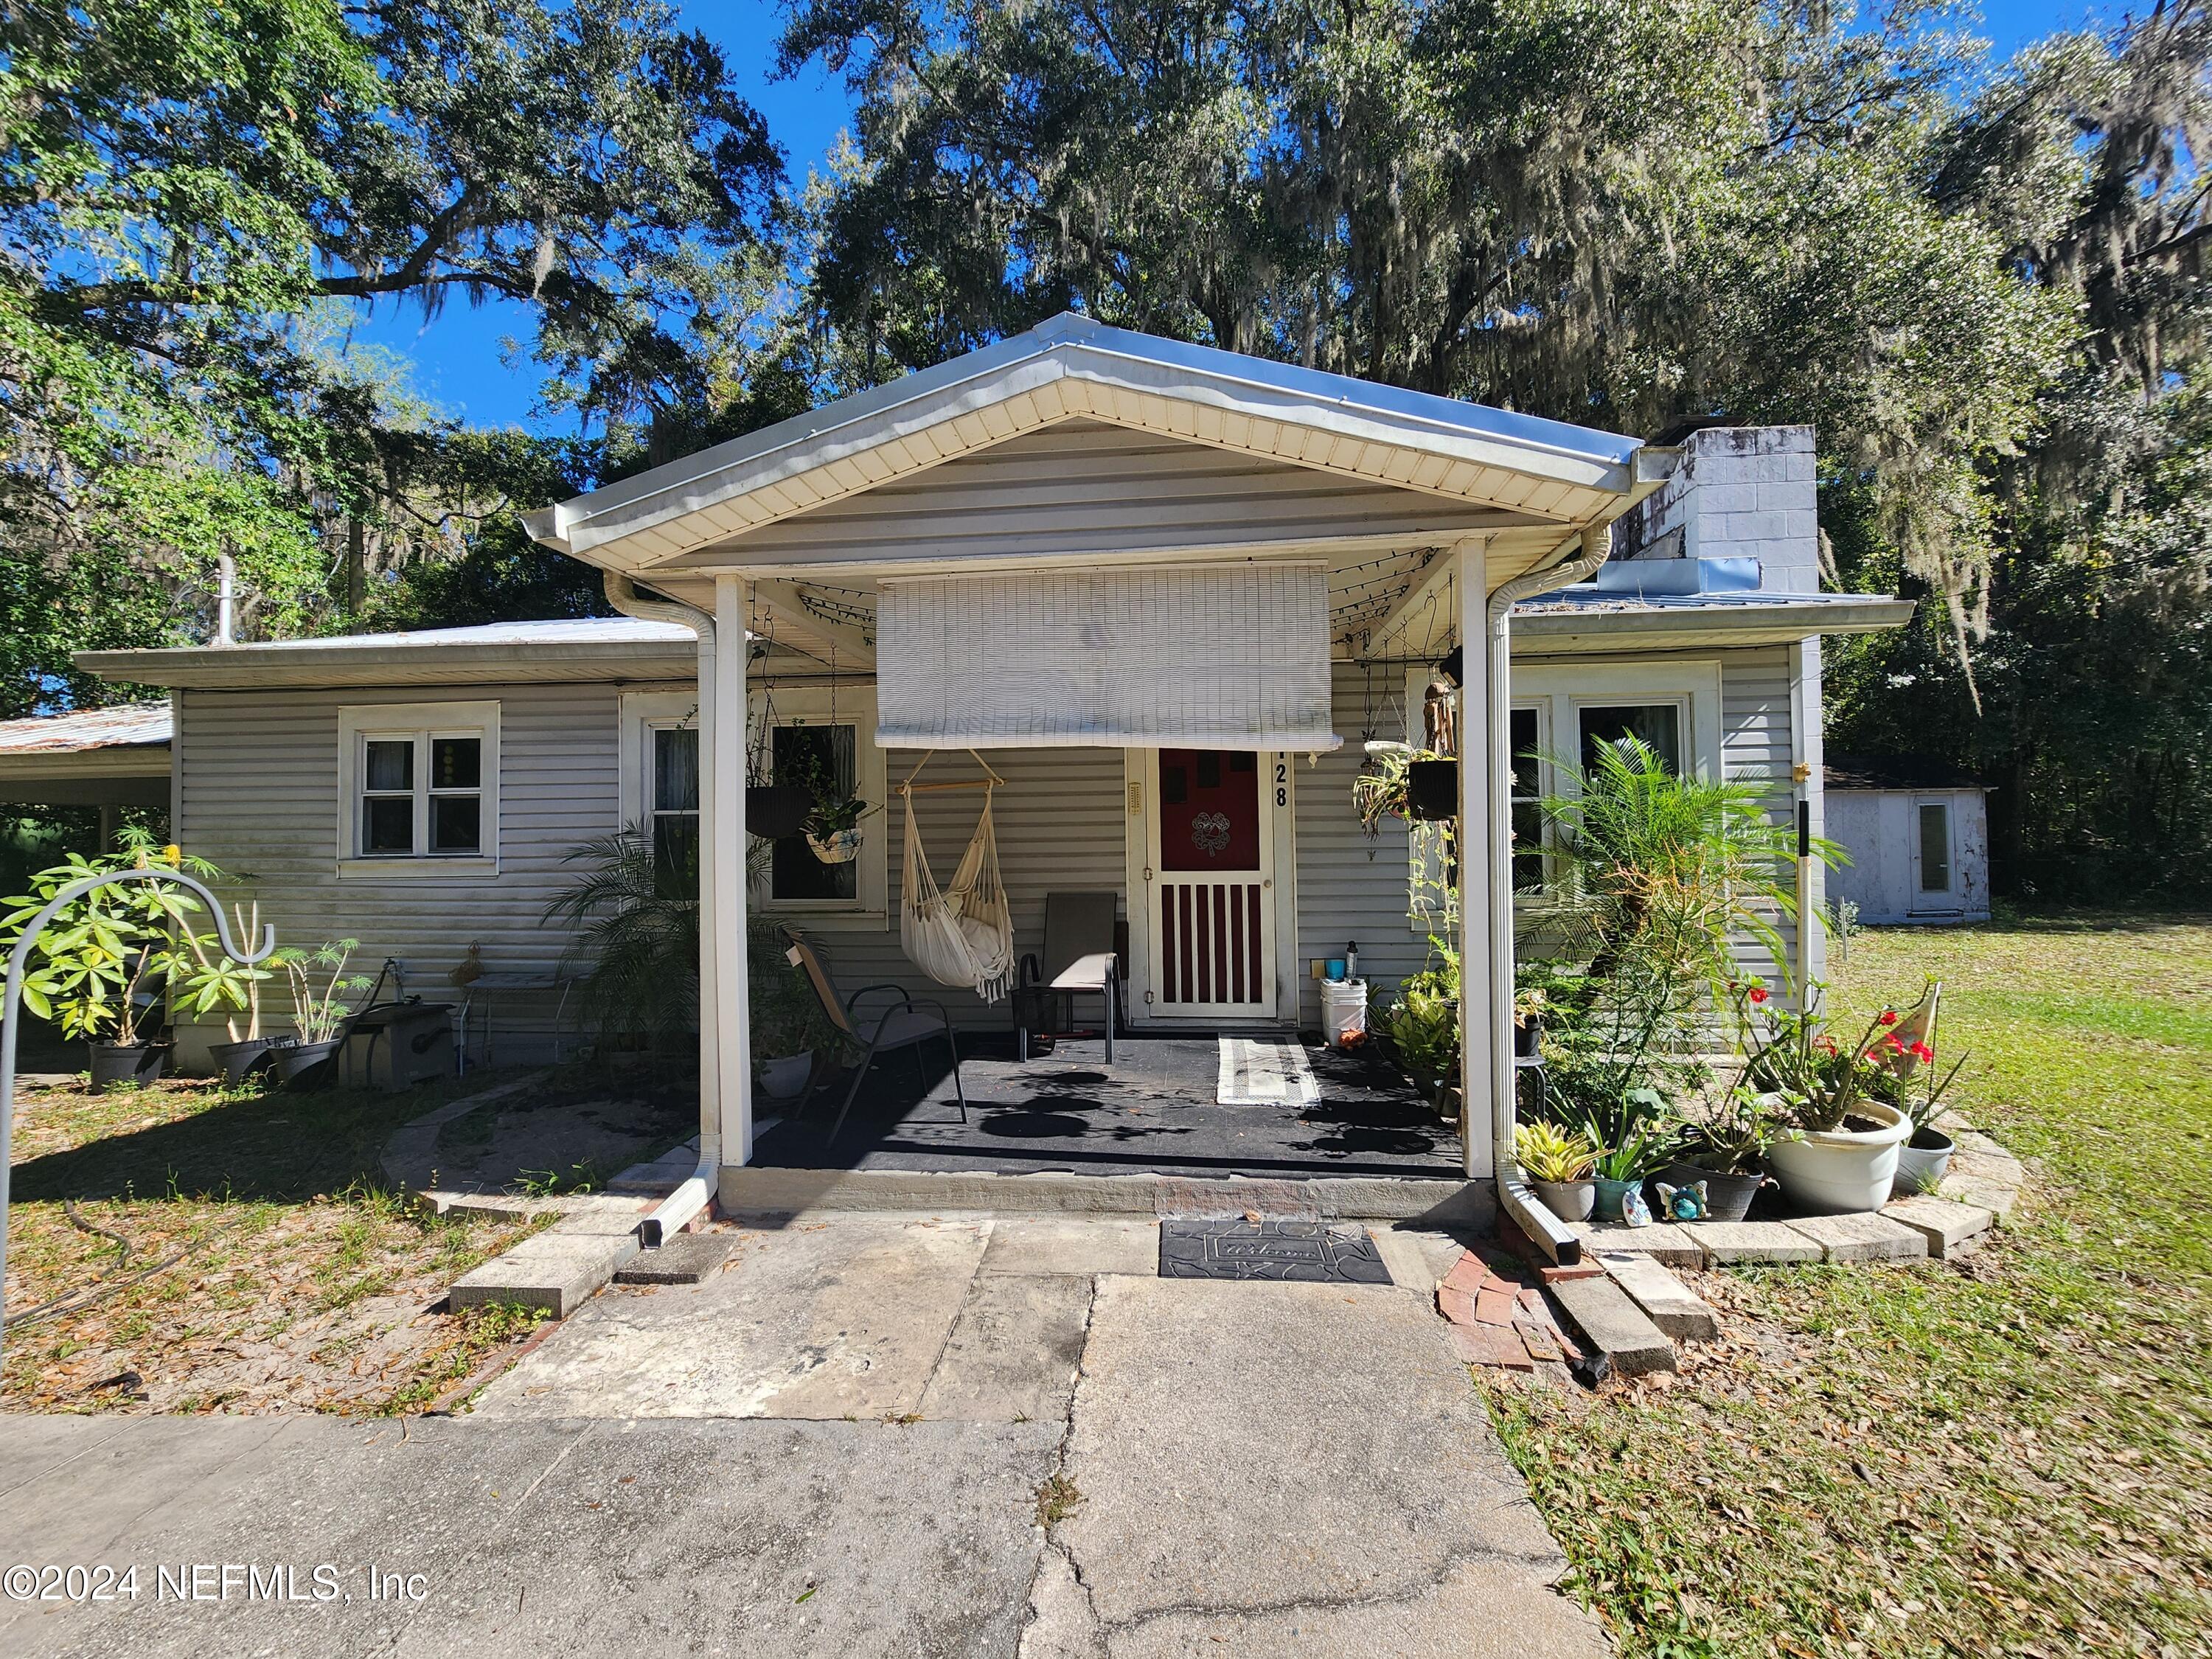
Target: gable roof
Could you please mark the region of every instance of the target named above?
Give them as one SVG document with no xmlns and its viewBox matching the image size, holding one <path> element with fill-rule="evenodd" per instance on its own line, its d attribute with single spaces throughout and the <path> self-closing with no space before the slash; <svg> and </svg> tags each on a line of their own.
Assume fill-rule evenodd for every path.
<svg viewBox="0 0 2212 1659">
<path fill-rule="evenodd" d="M 1639 468 L 1638 439 L 1115 328 L 1066 313 L 1024 333 L 525 517 L 538 540 L 609 568 L 640 572 L 684 553 L 1070 417 L 1095 418 L 1571 526 L 1613 516 L 1632 495 L 1664 474 L 1671 452 Z"/>
</svg>

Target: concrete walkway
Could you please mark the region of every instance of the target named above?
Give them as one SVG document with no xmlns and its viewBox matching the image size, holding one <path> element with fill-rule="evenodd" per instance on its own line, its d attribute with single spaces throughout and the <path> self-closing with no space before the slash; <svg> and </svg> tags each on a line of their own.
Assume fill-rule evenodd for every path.
<svg viewBox="0 0 2212 1659">
<path fill-rule="evenodd" d="M 584 1307 L 464 1418 L 368 1425 L 322 1419 L 0 1419 L 0 1563 L 138 1565 L 139 1595 L 88 1606 L 0 1601 L 0 1650 L 13 1654 L 538 1654 L 617 1650 L 749 1655 L 992 1655 L 1011 1659 L 1201 1654 L 1601 1656 L 1595 1625 L 1549 1586 L 1563 1567 L 1427 1302 L 1426 1265 L 1456 1254 L 1441 1237 L 1396 1234 L 1384 1246 L 1402 1287 L 1158 1279 L 1155 1229 L 1144 1221 L 840 1216 L 744 1236 L 729 1268 L 700 1286 L 610 1290 Z M 255 1600 L 247 1568 L 289 1567 L 303 1598 L 326 1563 L 337 1600 Z M 159 1597 L 155 1570 L 198 1565 L 202 1601 Z M 369 1571 L 404 1576 L 398 1597 L 370 1598 Z"/>
</svg>

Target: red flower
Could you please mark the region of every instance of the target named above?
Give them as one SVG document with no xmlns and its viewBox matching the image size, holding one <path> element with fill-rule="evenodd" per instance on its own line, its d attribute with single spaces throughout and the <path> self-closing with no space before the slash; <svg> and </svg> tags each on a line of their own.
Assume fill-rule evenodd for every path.
<svg viewBox="0 0 2212 1659">
<path fill-rule="evenodd" d="M 1899 1016 L 1894 1010 L 1884 1010 L 1879 1017 L 1879 1023 L 1885 1027 L 1893 1026 L 1898 1023 Z"/>
<path fill-rule="evenodd" d="M 1832 1036 L 1823 1034 L 1814 1038 L 1814 1047 L 1822 1053 L 1832 1056 L 1838 1053 L 1838 1046 Z"/>
<path fill-rule="evenodd" d="M 1901 1054 L 1905 1052 L 1905 1045 L 1899 1037 L 1893 1032 L 1884 1037 L 1883 1043 L 1892 1054 Z"/>
<path fill-rule="evenodd" d="M 1932 1048 L 1923 1042 L 1916 1041 L 1909 1048 L 1908 1051 L 1915 1060 L 1924 1063 L 1932 1061 L 1934 1057 Z"/>
<path fill-rule="evenodd" d="M 1763 987 L 1754 986 L 1747 993 L 1749 1000 L 1755 1005 L 1762 1004 L 1767 1000 L 1769 994 Z"/>
</svg>

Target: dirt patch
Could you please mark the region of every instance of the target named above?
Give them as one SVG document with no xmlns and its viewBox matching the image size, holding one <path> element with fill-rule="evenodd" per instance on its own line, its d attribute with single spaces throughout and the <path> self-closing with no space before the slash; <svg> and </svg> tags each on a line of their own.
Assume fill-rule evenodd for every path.
<svg viewBox="0 0 2212 1659">
<path fill-rule="evenodd" d="M 532 1090 L 494 1100 L 441 1126 L 434 1146 L 434 1186 L 447 1191 L 510 1193 L 592 1190 L 634 1164 L 656 1158 L 697 1131 L 696 1095 L 671 1090 L 628 1093 L 621 1097 L 563 1098 L 559 1093 Z"/>
<path fill-rule="evenodd" d="M 5 1294 L 9 1317 L 0 1409 L 156 1412 L 315 1410 L 369 1414 L 422 1407 L 525 1333 L 531 1322 L 503 1309 L 453 1316 L 441 1310 L 452 1280 L 532 1231 L 527 1225 L 431 1218 L 406 1207 L 374 1184 L 374 1148 L 435 1098 L 338 1092 L 292 1097 L 180 1081 L 95 1097 L 72 1085 L 23 1090 Z"/>
</svg>

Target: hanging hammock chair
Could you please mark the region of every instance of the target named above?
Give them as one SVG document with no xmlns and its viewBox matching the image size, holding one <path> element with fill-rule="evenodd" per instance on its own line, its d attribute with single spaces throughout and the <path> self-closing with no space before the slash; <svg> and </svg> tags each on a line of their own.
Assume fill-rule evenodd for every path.
<svg viewBox="0 0 2212 1659">
<path fill-rule="evenodd" d="M 994 788 L 1005 781 L 976 756 L 987 776 L 986 781 L 918 785 L 915 782 L 931 755 L 925 754 L 922 763 L 898 789 L 904 801 L 904 858 L 901 915 L 901 944 L 906 956 L 939 984 L 971 988 L 987 1004 L 1002 1000 L 1011 988 L 1015 961 L 1011 918 L 1000 875 L 992 810 Z M 948 887 L 940 889 L 933 878 L 917 830 L 912 799 L 916 792 L 981 788 L 986 795 L 976 828 Z"/>
</svg>

